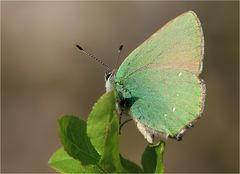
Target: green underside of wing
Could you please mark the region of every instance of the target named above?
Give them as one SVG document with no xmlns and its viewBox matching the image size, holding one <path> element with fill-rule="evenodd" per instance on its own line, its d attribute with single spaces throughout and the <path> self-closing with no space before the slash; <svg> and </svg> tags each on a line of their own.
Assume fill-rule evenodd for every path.
<svg viewBox="0 0 240 174">
<path fill-rule="evenodd" d="M 201 72 L 201 66 L 203 53 L 203 49 L 204 43 L 202 29 L 199 20 L 194 12 L 190 11 L 183 14 L 174 19 L 168 23 L 163 27 L 156 32 L 149 38 L 132 52 L 125 60 L 120 67 L 116 75 L 116 82 L 126 78 L 140 68 L 150 64 L 158 64 L 162 66 L 179 69 L 185 70 L 197 75 Z"/>
<path fill-rule="evenodd" d="M 196 119 L 202 111 L 204 99 L 204 86 L 198 78 L 198 76 L 201 72 L 201 68 L 203 55 L 204 40 L 201 25 L 195 13 L 191 11 L 189 11 L 177 17 L 169 22 L 133 51 L 124 61 L 117 72 L 115 78 L 116 90 L 125 100 L 129 100 L 132 105 L 130 108 L 130 113 L 142 123 L 153 129 L 166 133 L 172 136 L 176 135 L 183 128 L 189 123 Z"/>
<path fill-rule="evenodd" d="M 117 92 L 125 98 L 135 98 L 137 99 L 133 104 L 130 109 L 131 115 L 137 119 L 142 123 L 155 130 L 166 133 L 172 136 L 176 135 L 177 133 L 189 123 L 196 119 L 199 115 L 203 106 L 203 102 L 204 92 L 203 85 L 197 76 L 189 72 L 183 70 L 171 69 L 164 69 L 153 67 L 144 69 L 133 74 L 123 82 L 124 86 L 116 86 Z"/>
</svg>

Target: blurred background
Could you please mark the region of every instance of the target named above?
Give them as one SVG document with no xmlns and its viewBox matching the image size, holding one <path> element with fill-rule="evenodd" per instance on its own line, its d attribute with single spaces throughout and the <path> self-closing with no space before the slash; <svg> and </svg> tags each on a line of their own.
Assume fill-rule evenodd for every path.
<svg viewBox="0 0 240 174">
<path fill-rule="evenodd" d="M 238 99 L 239 95 L 239 41 L 239 2 L 135 2 L 29 2 L 11 2 L 1 1 L 1 117 L 1 172 L 54 172 L 47 164 L 48 159 L 60 145 L 57 133 L 57 119 L 64 114 L 71 114 L 80 116 L 86 120 L 93 104 L 105 92 L 104 83 L 104 68 L 80 52 L 75 46 L 77 42 L 84 48 L 99 57 L 112 68 L 116 60 L 117 50 L 120 44 L 124 43 L 124 48 L 120 62 L 136 47 L 167 22 L 184 12 L 190 10 L 195 11 L 201 21 L 206 42 L 203 72 L 201 76 L 205 81 L 207 86 L 207 93 L 205 110 L 202 117 L 193 128 L 185 134 L 183 141 L 179 142 L 172 140 L 167 141 L 165 156 L 165 172 L 217 172 L 239 172 L 239 119 L 238 115 L 239 107 Z M 126 157 L 140 164 L 140 157 L 147 143 L 132 121 L 123 128 L 121 138 L 121 153 Z"/>
</svg>

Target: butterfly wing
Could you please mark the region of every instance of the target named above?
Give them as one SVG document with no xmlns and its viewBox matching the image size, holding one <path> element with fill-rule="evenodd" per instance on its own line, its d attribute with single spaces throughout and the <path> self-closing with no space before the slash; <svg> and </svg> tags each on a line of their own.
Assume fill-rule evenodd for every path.
<svg viewBox="0 0 240 174">
<path fill-rule="evenodd" d="M 197 75 L 201 74 L 202 65 L 204 42 L 202 30 L 199 20 L 194 12 L 190 11 L 177 17 L 169 22 L 156 32 L 149 38 L 133 51 L 124 61 L 119 68 L 115 78 L 117 82 L 125 78 L 126 78 L 140 68 L 145 66 L 149 64 L 158 64 L 171 68 L 176 68 L 189 71 Z"/>
<path fill-rule="evenodd" d="M 204 43 L 202 29 L 199 21 L 195 13 L 190 11 L 183 14 L 171 21 L 155 33 L 128 56 L 122 64 L 116 74 L 115 81 L 116 90 L 125 100 L 134 99 L 133 104 L 130 109 L 130 114 L 136 119 L 145 125 L 157 131 L 165 133 L 174 137 L 183 128 L 197 118 L 201 113 L 203 108 L 205 88 L 204 84 L 199 80 L 198 76 L 201 72 Z"/>
<path fill-rule="evenodd" d="M 121 95 L 126 99 L 130 98 L 132 97 L 136 99 L 130 109 L 130 114 L 136 119 L 145 125 L 157 131 L 165 133 L 171 136 L 174 136 L 178 133 L 185 127 L 199 116 L 202 111 L 203 107 L 204 97 L 204 84 L 196 76 L 189 72 L 184 70 L 175 69 L 171 69 L 159 66 L 148 66 L 136 72 L 127 78 L 124 82 L 124 89 L 128 90 L 122 90 L 122 87 L 118 87 L 117 91 L 121 91 Z"/>
</svg>

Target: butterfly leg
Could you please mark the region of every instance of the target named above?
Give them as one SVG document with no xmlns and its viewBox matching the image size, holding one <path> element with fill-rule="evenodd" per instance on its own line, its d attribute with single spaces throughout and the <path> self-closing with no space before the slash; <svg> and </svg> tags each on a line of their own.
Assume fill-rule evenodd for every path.
<svg viewBox="0 0 240 174">
<path fill-rule="evenodd" d="M 121 131 L 122 119 L 123 112 L 121 110 L 119 113 L 119 126 L 120 124 L 119 130 L 119 134 L 121 134 Z"/>
<path fill-rule="evenodd" d="M 119 125 L 123 124 L 122 123 L 123 110 L 120 106 L 118 101 L 116 104 L 116 109 L 119 116 Z M 120 129 L 119 127 L 119 134 L 121 134 Z"/>
<path fill-rule="evenodd" d="M 119 97 L 117 100 L 116 107 L 117 111 L 119 115 L 119 134 L 121 134 L 121 128 L 128 122 L 132 120 L 132 119 L 125 120 L 122 124 L 122 117 L 125 116 L 129 116 L 127 112 L 128 112 L 128 102 L 125 100 Z"/>
<path fill-rule="evenodd" d="M 119 134 L 121 134 L 121 130 L 124 125 L 130 121 L 134 120 L 132 119 L 127 119 L 129 120 L 125 120 L 122 124 L 121 122 L 119 129 Z"/>
</svg>

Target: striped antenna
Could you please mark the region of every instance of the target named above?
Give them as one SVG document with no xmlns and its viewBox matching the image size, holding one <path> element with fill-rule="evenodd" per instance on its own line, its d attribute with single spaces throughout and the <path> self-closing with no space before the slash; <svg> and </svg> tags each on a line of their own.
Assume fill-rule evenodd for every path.
<svg viewBox="0 0 240 174">
<path fill-rule="evenodd" d="M 123 45 L 120 45 L 119 50 L 118 48 L 118 53 L 117 60 L 115 64 L 114 68 L 115 70 L 118 64 L 119 59 L 121 54 L 122 48 L 123 50 Z"/>
<path fill-rule="evenodd" d="M 106 67 L 108 72 L 110 71 L 109 65 L 108 67 L 103 61 L 102 61 L 93 55 L 87 52 L 81 47 L 77 44 L 76 45 L 76 46 L 78 49 L 89 57 L 93 59 L 102 65 Z"/>
</svg>

